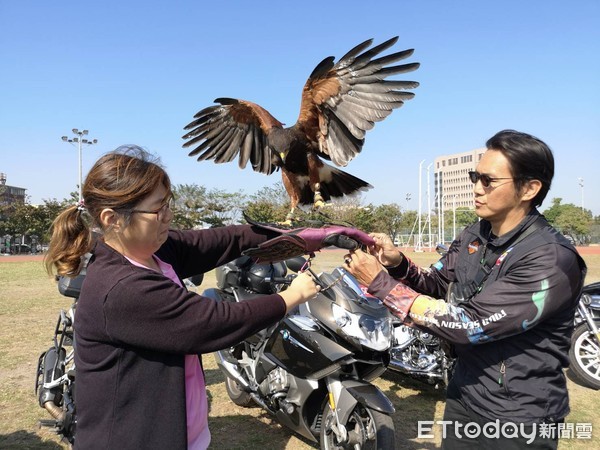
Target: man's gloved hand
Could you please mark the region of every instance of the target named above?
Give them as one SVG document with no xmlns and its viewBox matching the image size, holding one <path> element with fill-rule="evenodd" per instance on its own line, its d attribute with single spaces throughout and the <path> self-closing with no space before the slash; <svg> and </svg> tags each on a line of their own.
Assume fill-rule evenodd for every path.
<svg viewBox="0 0 600 450">
<path fill-rule="evenodd" d="M 350 250 L 356 249 L 363 245 L 368 247 L 374 245 L 375 241 L 367 234 L 357 229 L 353 228 L 335 225 L 318 228 L 300 228 L 287 230 L 255 222 L 245 216 L 246 221 L 254 226 L 280 234 L 254 248 L 245 250 L 242 254 L 257 258 L 263 262 L 284 260 L 296 256 L 309 254 L 331 245 Z"/>
</svg>

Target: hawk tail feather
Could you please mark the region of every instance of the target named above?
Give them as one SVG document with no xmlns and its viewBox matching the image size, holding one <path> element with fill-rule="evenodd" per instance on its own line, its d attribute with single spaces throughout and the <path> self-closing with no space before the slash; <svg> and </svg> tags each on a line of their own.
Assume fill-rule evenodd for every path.
<svg viewBox="0 0 600 450">
<path fill-rule="evenodd" d="M 327 164 L 323 164 L 323 166 L 320 170 L 321 179 L 320 184 L 320 192 L 324 201 L 328 201 L 332 199 L 354 194 L 360 191 L 364 191 L 374 187 L 362 179 Z M 299 203 L 305 205 L 313 204 L 314 194 L 307 183 L 302 189 L 302 191 Z"/>
</svg>

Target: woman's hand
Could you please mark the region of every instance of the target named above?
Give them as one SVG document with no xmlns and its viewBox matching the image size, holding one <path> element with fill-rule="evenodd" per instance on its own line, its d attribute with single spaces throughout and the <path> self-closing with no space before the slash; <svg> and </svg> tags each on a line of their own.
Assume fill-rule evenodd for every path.
<svg viewBox="0 0 600 450">
<path fill-rule="evenodd" d="M 369 248 L 369 252 L 376 257 L 383 266 L 390 267 L 396 267 L 402 262 L 403 254 L 397 249 L 388 235 L 384 233 L 370 233 L 370 236 L 375 240 L 375 245 Z"/>
<path fill-rule="evenodd" d="M 344 256 L 345 266 L 348 271 L 364 286 L 369 286 L 373 280 L 384 268 L 375 256 L 371 255 L 360 250 L 356 250 Z"/>
<path fill-rule="evenodd" d="M 287 289 L 279 293 L 286 303 L 288 311 L 298 305 L 316 297 L 320 290 L 320 286 L 316 284 L 312 276 L 307 272 L 303 272 L 298 274 Z"/>
</svg>

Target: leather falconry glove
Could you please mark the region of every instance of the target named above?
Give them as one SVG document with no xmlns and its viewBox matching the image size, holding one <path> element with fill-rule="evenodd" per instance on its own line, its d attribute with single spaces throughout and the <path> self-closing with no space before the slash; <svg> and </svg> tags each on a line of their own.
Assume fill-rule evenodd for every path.
<svg viewBox="0 0 600 450">
<path fill-rule="evenodd" d="M 355 228 L 333 225 L 328 225 L 318 228 L 305 227 L 292 229 L 283 229 L 270 224 L 269 225 L 256 222 L 244 215 L 245 220 L 251 225 L 279 235 L 262 243 L 258 247 L 245 250 L 243 254 L 254 258 L 258 258 L 259 262 L 265 262 L 280 261 L 297 256 L 309 254 L 328 246 L 334 246 L 345 249 L 352 250 L 362 245 L 371 247 L 375 242 L 369 235 Z"/>
</svg>

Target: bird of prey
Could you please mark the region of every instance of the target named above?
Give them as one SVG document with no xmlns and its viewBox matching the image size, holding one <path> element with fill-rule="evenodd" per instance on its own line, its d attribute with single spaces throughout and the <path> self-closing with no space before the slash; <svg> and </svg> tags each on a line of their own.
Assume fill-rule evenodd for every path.
<svg viewBox="0 0 600 450">
<path fill-rule="evenodd" d="M 299 116 L 294 126 L 287 127 L 259 105 L 246 100 L 218 97 L 214 102 L 219 104 L 204 108 L 194 116 L 194 120 L 185 127 L 184 148 L 192 148 L 188 156 L 197 156 L 197 161 L 212 160 L 216 163 L 226 163 L 238 158 L 239 167 L 243 169 L 250 162 L 254 171 L 269 175 L 281 168 L 283 184 L 290 198 L 291 208 L 287 218 L 290 222 L 297 206 L 312 203 L 316 209 L 333 197 L 340 197 L 371 188 L 370 184 L 323 161 L 328 160 L 336 166 L 346 166 L 362 149 L 367 131 L 415 95 L 405 90 L 417 88 L 418 83 L 414 81 L 387 80 L 388 76 L 414 71 L 419 67 L 418 63 L 390 65 L 413 55 L 413 49 L 396 52 L 383 56 L 378 56 L 394 45 L 399 37 L 395 37 L 371 48 L 373 40 L 369 39 L 353 48 L 336 62 L 333 56 L 327 57 L 318 64 L 304 85 Z"/>
</svg>

